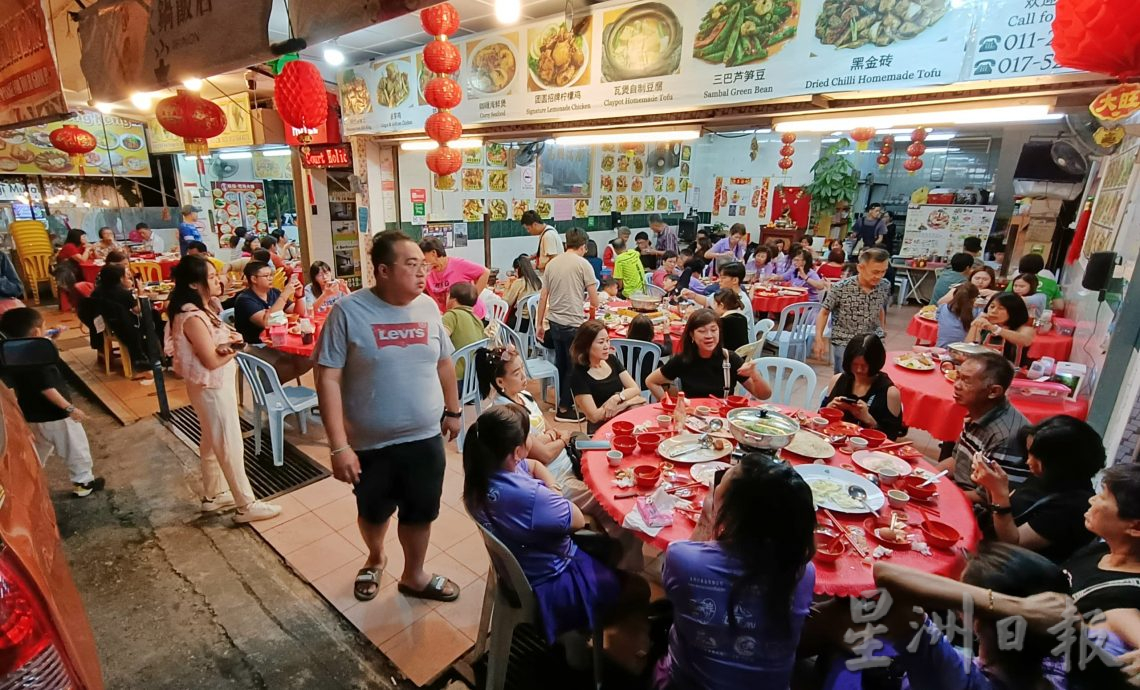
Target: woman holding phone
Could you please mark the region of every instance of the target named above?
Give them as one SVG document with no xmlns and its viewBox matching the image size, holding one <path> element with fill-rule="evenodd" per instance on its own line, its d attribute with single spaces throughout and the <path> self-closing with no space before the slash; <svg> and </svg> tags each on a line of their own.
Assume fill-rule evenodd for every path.
<svg viewBox="0 0 1140 690">
<path fill-rule="evenodd" d="M 844 411 L 844 420 L 867 428 L 880 430 L 893 440 L 906 433 L 906 428 L 902 420 L 902 408 L 901 393 L 887 374 L 881 372 L 886 360 L 886 350 L 880 338 L 872 333 L 854 337 L 845 348 L 842 372 L 833 376 L 828 393 L 823 402 L 823 406 Z"/>
</svg>

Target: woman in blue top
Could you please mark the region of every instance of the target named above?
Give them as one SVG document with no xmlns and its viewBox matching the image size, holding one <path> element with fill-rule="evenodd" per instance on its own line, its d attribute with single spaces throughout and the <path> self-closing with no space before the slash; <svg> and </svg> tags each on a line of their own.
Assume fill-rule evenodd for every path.
<svg viewBox="0 0 1140 690">
<path fill-rule="evenodd" d="M 807 301 L 813 302 L 818 301 L 820 290 L 827 290 L 829 286 L 828 282 L 822 279 L 816 271 L 807 264 L 807 258 L 804 248 L 796 246 L 792 248 L 790 255 L 790 268 L 780 276 L 782 280 L 794 287 L 807 288 Z"/>
<path fill-rule="evenodd" d="M 552 475 L 542 463 L 527 459 L 531 442 L 528 414 L 518 405 L 497 405 L 482 413 L 467 432 L 463 449 L 464 482 L 463 501 L 470 514 L 508 548 L 518 561 L 535 594 L 547 640 L 552 643 L 559 634 L 572 630 L 597 628 L 604 615 L 618 603 L 622 588 L 615 572 L 576 546 L 570 535 L 586 525 L 581 509 L 562 496 Z"/>
<path fill-rule="evenodd" d="M 655 686 L 658 690 L 754 688 L 788 688 L 802 627 L 810 607 L 815 580 L 814 557 L 815 512 L 810 488 L 795 470 L 765 454 L 751 453 L 726 472 L 704 504 L 704 511 L 691 541 L 672 542 L 666 553 L 662 574 L 663 585 L 674 608 L 674 622 L 669 635 L 668 650 L 656 667 Z"/>
<path fill-rule="evenodd" d="M 979 310 L 975 305 L 979 292 L 978 288 L 972 283 L 962 283 L 953 292 L 953 296 L 949 302 L 938 306 L 936 312 L 936 318 L 938 325 L 936 343 L 937 347 L 944 347 L 951 343 L 964 342 L 968 332 Z"/>
</svg>

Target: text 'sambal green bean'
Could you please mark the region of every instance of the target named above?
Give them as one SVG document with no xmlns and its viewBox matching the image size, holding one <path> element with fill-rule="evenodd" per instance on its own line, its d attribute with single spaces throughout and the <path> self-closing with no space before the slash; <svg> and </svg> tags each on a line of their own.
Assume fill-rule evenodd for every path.
<svg viewBox="0 0 1140 690">
<path fill-rule="evenodd" d="M 773 47 L 794 37 L 798 18 L 799 0 L 725 0 L 712 6 L 702 19 L 694 44 L 694 57 L 706 62 L 732 67 L 760 61 L 768 58 Z"/>
</svg>

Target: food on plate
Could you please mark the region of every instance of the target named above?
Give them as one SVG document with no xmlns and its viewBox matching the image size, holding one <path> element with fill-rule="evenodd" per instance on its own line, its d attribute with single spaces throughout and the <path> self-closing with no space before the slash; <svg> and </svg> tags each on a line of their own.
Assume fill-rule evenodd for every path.
<svg viewBox="0 0 1140 690">
<path fill-rule="evenodd" d="M 930 355 L 926 353 L 916 353 L 912 352 L 897 356 L 894 360 L 895 364 L 906 369 L 918 371 L 929 371 L 935 368 L 934 362 Z"/>
<path fill-rule="evenodd" d="M 784 43 L 795 36 L 799 17 L 799 0 L 722 0 L 711 7 L 702 18 L 694 44 L 693 56 L 705 62 L 732 67 L 765 60 L 781 48 Z"/>
<path fill-rule="evenodd" d="M 613 211 L 613 197 L 608 195 L 600 197 L 599 208 L 602 213 L 608 213 Z"/>
<path fill-rule="evenodd" d="M 21 132 L 5 132 L 0 135 L 0 139 L 9 144 L 17 145 L 26 143 L 27 139 L 25 134 Z"/>
<path fill-rule="evenodd" d="M 632 159 L 633 163 L 633 168 L 634 172 L 638 175 L 642 175 L 645 170 L 645 164 L 643 160 L 639 157 L 635 157 Z"/>
<path fill-rule="evenodd" d="M 669 203 L 666 197 L 662 196 L 657 199 L 656 208 L 659 211 L 663 211 L 668 210 Z"/>
<path fill-rule="evenodd" d="M 660 193 L 664 191 L 664 178 L 661 176 L 653 176 L 653 191 Z"/>
<path fill-rule="evenodd" d="M 443 176 L 433 175 L 434 181 L 434 189 L 441 191 L 451 191 L 456 188 L 455 175 L 447 175 Z"/>
<path fill-rule="evenodd" d="M 927 224 L 930 229 L 942 229 L 948 226 L 951 220 L 950 215 L 943 209 L 939 208 L 932 211 L 928 214 Z"/>
<path fill-rule="evenodd" d="M 487 145 L 486 154 L 487 164 L 498 167 L 506 166 L 508 156 L 507 149 L 503 144 L 497 143 Z"/>
<path fill-rule="evenodd" d="M 50 140 L 50 134 L 42 131 L 31 132 L 29 139 L 29 143 L 35 146 L 43 148 L 54 148 Z"/>
<path fill-rule="evenodd" d="M 602 191 L 608 193 L 613 191 L 614 186 L 613 177 L 609 175 L 602 175 L 600 179 L 600 186 Z"/>
<path fill-rule="evenodd" d="M 937 313 L 937 305 L 925 305 L 919 310 L 918 315 L 919 317 L 930 320 L 935 320 Z"/>
<path fill-rule="evenodd" d="M 512 215 L 515 220 L 521 220 L 524 213 L 529 209 L 529 205 L 528 201 L 515 199 L 513 202 L 512 209 Z"/>
<path fill-rule="evenodd" d="M 9 172 L 17 170 L 19 167 L 20 163 L 11 157 L 0 157 L 0 170 Z"/>
<path fill-rule="evenodd" d="M 501 199 L 491 199 L 489 202 L 489 212 L 491 216 L 491 220 L 507 220 L 507 205 L 505 200 Z"/>
<path fill-rule="evenodd" d="M 642 192 L 644 183 L 642 178 L 638 177 L 634 177 L 630 183 L 630 190 L 635 193 L 639 193 Z"/>
<path fill-rule="evenodd" d="M 634 196 L 631 200 L 631 209 L 634 213 L 642 210 L 642 199 L 638 196 Z"/>
<path fill-rule="evenodd" d="M 644 195 L 644 209 L 647 211 L 654 210 L 656 206 L 656 197 L 652 195 Z"/>
<path fill-rule="evenodd" d="M 671 193 L 676 191 L 676 180 L 673 178 L 668 178 L 666 181 L 665 191 Z"/>
<path fill-rule="evenodd" d="M 785 450 L 804 457 L 824 459 L 834 456 L 835 450 L 827 440 L 816 434 L 808 431 L 800 431 L 795 434 Z"/>
<path fill-rule="evenodd" d="M 481 220 L 483 215 L 483 201 L 480 199 L 465 199 L 463 203 L 463 219 L 469 222 Z"/>
<path fill-rule="evenodd" d="M 584 36 L 580 33 L 575 33 L 567 23 L 563 22 L 545 28 L 531 45 L 528 57 L 528 67 L 535 82 L 542 88 L 557 88 L 571 85 L 583 73 L 586 63 L 586 45 Z M 589 30 L 587 25 L 582 31 Z"/>
<path fill-rule="evenodd" d="M 550 202 L 546 200 L 539 200 L 536 205 L 536 210 L 541 218 L 548 218 L 552 217 L 552 206 Z"/>
<path fill-rule="evenodd" d="M 479 191 L 483 189 L 484 185 L 484 170 L 480 168 L 465 168 L 462 172 L 462 187 L 464 191 Z"/>
<path fill-rule="evenodd" d="M 614 81 L 670 74 L 676 71 L 679 64 L 682 31 L 674 12 L 663 4 L 646 3 L 629 8 L 615 23 L 606 27 L 603 38 L 604 46 L 602 69 L 605 80 Z"/>
<path fill-rule="evenodd" d="M 818 505 L 828 504 L 842 510 L 859 510 L 863 505 L 848 494 L 848 484 L 837 480 L 820 477 L 806 477 L 805 482 L 811 487 L 814 502 Z"/>
<path fill-rule="evenodd" d="M 512 82 L 516 69 L 516 59 L 514 49 L 504 41 L 497 41 L 481 47 L 477 50 L 470 61 L 471 73 L 469 83 L 472 88 L 485 94 L 492 94 L 500 92 Z"/>
<path fill-rule="evenodd" d="M 621 155 L 617 160 L 617 168 L 619 172 L 628 172 L 630 165 L 630 158 L 625 155 Z"/>
<path fill-rule="evenodd" d="M 910 465 L 901 459 L 885 452 L 869 451 L 858 451 L 852 456 L 855 464 L 869 471 L 878 473 L 885 469 L 892 470 L 902 476 L 909 475 L 912 471 Z"/>
<path fill-rule="evenodd" d="M 577 199 L 574 203 L 574 213 L 576 218 L 586 218 L 589 214 L 589 201 L 586 199 Z"/>
<path fill-rule="evenodd" d="M 33 161 L 35 157 L 34 153 L 24 146 L 20 145 L 14 145 L 9 151 L 9 155 L 21 163 L 29 163 Z"/>
<path fill-rule="evenodd" d="M 619 213 L 628 210 L 629 202 L 627 195 L 618 195 L 616 199 L 616 209 Z"/>
<path fill-rule="evenodd" d="M 367 83 L 364 78 L 359 76 L 352 70 L 346 70 L 342 76 L 342 84 L 340 90 L 340 101 L 346 115 L 357 115 L 371 112 L 372 106 Z"/>
<path fill-rule="evenodd" d="M 628 178 L 623 175 L 616 177 L 616 191 L 621 192 L 626 192 L 628 189 Z"/>
<path fill-rule="evenodd" d="M 602 156 L 601 165 L 601 169 L 606 172 L 610 172 L 613 171 L 615 163 L 615 156 L 612 154 L 606 154 Z"/>
<path fill-rule="evenodd" d="M 127 134 L 122 137 L 120 141 L 120 146 L 129 151 L 137 151 L 143 148 L 143 142 L 141 138 L 135 135 Z"/>
<path fill-rule="evenodd" d="M 148 165 L 147 161 L 139 158 L 130 158 L 126 160 L 127 167 L 134 172 L 140 172 L 146 169 Z"/>
<path fill-rule="evenodd" d="M 493 192 L 506 192 L 508 189 L 508 172 L 504 170 L 492 170 L 488 172 L 488 178 L 489 190 Z"/>
<path fill-rule="evenodd" d="M 950 8 L 952 0 L 824 0 L 822 11 L 817 18 L 815 33 L 823 44 L 852 49 L 867 45 L 886 46 L 898 41 L 913 38 L 943 17 Z"/>
<path fill-rule="evenodd" d="M 690 171 L 690 166 L 688 162 L 682 162 L 680 166 L 680 173 L 681 177 L 689 177 Z"/>
<path fill-rule="evenodd" d="M 952 383 L 954 383 L 958 380 L 959 376 L 959 371 L 955 368 L 951 368 L 946 370 L 943 370 L 943 374 L 946 379 Z"/>
<path fill-rule="evenodd" d="M 382 106 L 389 108 L 395 108 L 402 104 L 410 94 L 409 79 L 408 73 L 402 70 L 396 62 L 389 62 L 385 67 L 384 73 L 377 85 L 377 102 Z"/>
<path fill-rule="evenodd" d="M 42 170 L 49 172 L 62 172 L 68 170 L 72 167 L 69 157 L 65 152 L 52 150 L 42 152 L 34 156 L 35 165 Z"/>
</svg>

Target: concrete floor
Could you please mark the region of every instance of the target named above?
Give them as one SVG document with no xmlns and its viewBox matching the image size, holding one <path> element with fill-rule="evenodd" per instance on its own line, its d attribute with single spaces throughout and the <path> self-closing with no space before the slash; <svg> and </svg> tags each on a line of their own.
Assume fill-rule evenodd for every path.
<svg viewBox="0 0 1140 690">
<path fill-rule="evenodd" d="M 107 688 L 393 688 L 392 669 L 379 651 L 287 567 L 251 529 L 233 527 L 228 518 L 199 518 L 195 486 L 197 457 L 151 417 L 124 428 L 97 406 L 76 396 L 78 404 L 90 415 L 86 425 L 98 474 L 107 478 L 107 491 L 82 499 L 71 498 L 65 469 L 57 458 L 48 462 L 47 472 L 66 553 L 94 629 Z"/>
</svg>

